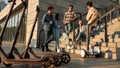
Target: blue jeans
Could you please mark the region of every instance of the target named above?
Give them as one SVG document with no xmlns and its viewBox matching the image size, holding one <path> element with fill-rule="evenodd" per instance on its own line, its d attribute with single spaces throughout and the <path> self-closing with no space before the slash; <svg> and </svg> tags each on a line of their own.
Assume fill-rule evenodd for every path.
<svg viewBox="0 0 120 68">
<path fill-rule="evenodd" d="M 49 30 L 44 30 L 45 34 L 45 43 L 46 43 L 48 38 L 48 34 Z"/>
<path fill-rule="evenodd" d="M 69 38 L 67 34 L 62 30 L 60 29 L 56 29 L 56 48 L 59 49 L 59 37 L 62 35 L 65 39 L 68 45 L 69 45 Z"/>
<path fill-rule="evenodd" d="M 86 37 L 85 33 L 81 32 L 79 32 L 77 36 L 76 41 L 80 39 L 80 38 L 85 39 L 86 39 Z"/>
<path fill-rule="evenodd" d="M 45 43 L 46 49 L 48 49 L 48 45 L 54 38 L 54 33 L 52 28 L 52 31 L 48 30 L 44 30 L 45 34 Z"/>
<path fill-rule="evenodd" d="M 71 29 L 71 24 L 70 23 L 66 25 L 65 27 L 65 31 L 68 35 L 70 33 Z"/>
</svg>

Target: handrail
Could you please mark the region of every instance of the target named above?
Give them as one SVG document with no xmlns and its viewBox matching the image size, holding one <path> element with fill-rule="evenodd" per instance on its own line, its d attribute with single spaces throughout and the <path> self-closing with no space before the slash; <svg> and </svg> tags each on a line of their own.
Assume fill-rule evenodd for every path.
<svg viewBox="0 0 120 68">
<path fill-rule="evenodd" d="M 120 5 L 116 7 L 109 11 L 103 15 L 98 19 L 97 20 L 97 21 L 100 20 L 114 11 L 120 9 Z"/>
</svg>

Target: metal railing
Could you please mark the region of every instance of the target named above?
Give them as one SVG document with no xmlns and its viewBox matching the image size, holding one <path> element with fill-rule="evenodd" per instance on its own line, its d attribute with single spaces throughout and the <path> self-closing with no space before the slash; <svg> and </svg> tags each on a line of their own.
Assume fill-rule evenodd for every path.
<svg viewBox="0 0 120 68">
<path fill-rule="evenodd" d="M 104 34 L 105 38 L 104 36 L 105 42 L 109 42 L 108 36 L 107 38 L 108 33 L 107 30 L 108 32 L 107 28 L 107 24 L 108 20 L 107 22 L 108 18 L 107 16 L 109 15 L 109 20 L 112 25 L 112 14 L 113 12 L 117 12 L 117 17 L 119 21 L 119 17 L 120 13 L 119 15 L 120 9 L 120 5 L 118 5 L 118 6 L 109 11 L 96 20 L 97 21 L 104 19 L 105 20 L 104 25 L 104 32 L 105 30 Z M 88 26 L 87 31 L 86 44 L 86 48 L 89 49 L 88 45 L 89 47 L 89 38 L 90 38 L 89 34 L 90 36 L 89 27 L 88 25 L 87 28 Z"/>
</svg>

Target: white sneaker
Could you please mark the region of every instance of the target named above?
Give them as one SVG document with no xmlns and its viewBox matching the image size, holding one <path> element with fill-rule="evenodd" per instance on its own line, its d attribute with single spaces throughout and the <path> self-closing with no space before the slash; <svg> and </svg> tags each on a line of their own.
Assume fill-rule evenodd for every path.
<svg viewBox="0 0 120 68">
<path fill-rule="evenodd" d="M 67 49 L 70 49 L 71 48 L 68 44 L 67 47 Z"/>
<path fill-rule="evenodd" d="M 60 53 L 60 49 L 57 49 L 57 53 Z"/>
</svg>

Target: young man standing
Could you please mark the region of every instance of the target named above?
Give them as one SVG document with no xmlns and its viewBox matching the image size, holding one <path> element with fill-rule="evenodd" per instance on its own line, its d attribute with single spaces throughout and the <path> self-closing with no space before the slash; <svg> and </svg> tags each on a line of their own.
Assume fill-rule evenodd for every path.
<svg viewBox="0 0 120 68">
<path fill-rule="evenodd" d="M 87 22 L 88 20 L 87 27 L 87 35 L 90 35 L 91 34 L 94 35 L 93 29 L 97 26 L 97 20 L 100 16 L 99 12 L 92 6 L 92 2 L 87 2 L 86 7 L 87 5 L 88 12 L 86 18 Z M 92 49 L 93 51 L 92 46 L 92 37 L 88 36 L 87 46 L 88 44 L 91 52 L 92 50 L 92 55 L 93 53 Z M 88 33 L 89 33 L 89 34 L 88 34 Z"/>
<path fill-rule="evenodd" d="M 47 13 L 45 13 L 42 19 L 42 23 L 44 26 L 45 38 L 45 42 L 46 52 L 51 50 L 48 49 L 48 44 L 54 36 L 53 37 L 54 32 L 53 34 L 53 29 L 54 23 L 53 25 L 54 21 L 54 18 L 52 14 L 53 12 L 54 7 L 50 6 L 49 6 L 47 10 L 48 10 Z M 50 37 L 47 35 L 51 35 L 51 37 Z M 49 38 L 48 39 L 48 37 L 49 37 Z"/>
<path fill-rule="evenodd" d="M 87 2 L 86 7 L 87 5 L 88 12 L 86 18 L 87 21 L 89 22 L 86 24 L 90 26 L 90 31 L 93 30 L 94 27 L 97 26 L 97 20 L 100 16 L 99 12 L 92 6 L 92 2 Z"/>
<path fill-rule="evenodd" d="M 65 31 L 68 35 L 71 30 L 71 22 L 73 22 L 76 18 L 77 17 L 75 13 L 73 11 L 74 6 L 73 5 L 69 5 L 68 11 L 66 13 L 65 11 L 64 17 L 64 21 L 62 22 L 67 23 L 68 23 L 65 27 Z"/>
</svg>

